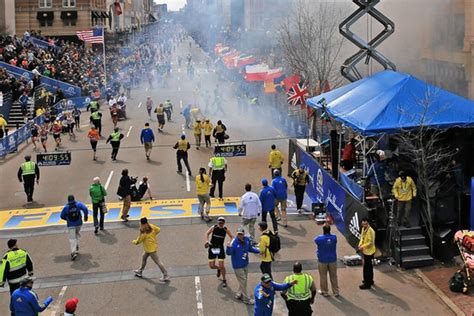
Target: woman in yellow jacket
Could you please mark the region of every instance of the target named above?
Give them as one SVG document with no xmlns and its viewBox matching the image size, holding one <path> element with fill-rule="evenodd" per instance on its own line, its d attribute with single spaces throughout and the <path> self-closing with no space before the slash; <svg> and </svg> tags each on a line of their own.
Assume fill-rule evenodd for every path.
<svg viewBox="0 0 474 316">
<path fill-rule="evenodd" d="M 142 264 L 140 268 L 134 271 L 136 276 L 142 278 L 142 273 L 146 265 L 148 257 L 151 257 L 153 261 L 157 264 L 161 271 L 163 275 L 160 279 L 160 281 L 169 281 L 168 273 L 158 256 L 157 251 L 158 247 L 157 242 L 157 235 L 160 231 L 159 227 L 152 224 L 149 224 L 147 219 L 148 218 L 144 217 L 140 219 L 140 234 L 137 239 L 131 242 L 136 245 L 143 243 L 144 253 L 142 259 Z"/>
<path fill-rule="evenodd" d="M 363 290 L 370 289 L 373 284 L 374 286 L 373 275 L 373 267 L 372 260 L 376 251 L 375 242 L 375 232 L 369 223 L 368 218 L 364 217 L 361 221 L 362 227 L 361 237 L 359 242 L 358 249 L 363 255 L 363 283 L 358 287 Z"/>
<path fill-rule="evenodd" d="M 210 223 L 211 219 L 209 215 L 211 205 L 211 201 L 209 193 L 209 188 L 212 186 L 210 178 L 206 174 L 206 168 L 200 168 L 199 173 L 195 178 L 196 190 L 197 197 L 199 201 L 199 207 L 198 211 L 202 220 Z"/>
</svg>

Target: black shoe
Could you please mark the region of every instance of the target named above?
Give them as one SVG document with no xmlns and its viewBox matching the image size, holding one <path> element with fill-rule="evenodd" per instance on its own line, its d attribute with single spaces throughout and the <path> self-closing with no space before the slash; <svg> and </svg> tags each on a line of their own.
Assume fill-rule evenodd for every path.
<svg viewBox="0 0 474 316">
<path fill-rule="evenodd" d="M 222 287 L 225 288 L 227 287 L 227 283 L 226 280 L 223 280 L 222 283 Z"/>
<path fill-rule="evenodd" d="M 177 173 L 181 174 L 183 172 L 180 170 L 178 170 Z"/>
<path fill-rule="evenodd" d="M 359 287 L 359 289 L 363 290 L 367 290 L 371 288 L 371 285 L 365 284 L 361 284 Z"/>
<path fill-rule="evenodd" d="M 98 234 L 98 232 L 99 228 L 97 227 L 95 227 L 94 233 L 97 234 Z"/>
<path fill-rule="evenodd" d="M 104 227 L 100 227 L 100 230 L 103 231 L 104 229 Z"/>
<path fill-rule="evenodd" d="M 213 198 L 216 196 L 214 194 L 210 194 L 210 197 Z"/>
</svg>

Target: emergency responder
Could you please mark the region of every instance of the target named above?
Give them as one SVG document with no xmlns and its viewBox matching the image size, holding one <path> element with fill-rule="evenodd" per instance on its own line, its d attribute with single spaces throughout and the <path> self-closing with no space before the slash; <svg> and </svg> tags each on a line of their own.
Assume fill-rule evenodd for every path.
<svg viewBox="0 0 474 316">
<path fill-rule="evenodd" d="M 115 127 L 117 128 L 114 128 L 114 132 L 109 136 L 106 142 L 107 143 L 111 142 L 112 150 L 111 157 L 112 161 L 116 161 L 116 157 L 118 153 L 120 146 L 121 139 L 125 138 L 123 134 L 119 132 L 119 128 Z"/>
<path fill-rule="evenodd" d="M 97 101 L 93 100 L 89 103 L 89 104 L 86 109 L 88 111 L 90 110 L 91 112 L 98 111 L 99 109 L 99 103 Z"/>
<path fill-rule="evenodd" d="M 178 168 L 177 172 L 182 174 L 182 169 L 181 160 L 183 160 L 188 172 L 188 175 L 191 176 L 192 174 L 191 169 L 189 165 L 188 158 L 188 151 L 190 148 L 190 143 L 186 140 L 186 136 L 182 133 L 181 138 L 181 139 L 177 141 L 173 148 L 178 150 L 177 151 L 177 164 Z"/>
<path fill-rule="evenodd" d="M 33 275 L 33 264 L 28 252 L 22 249 L 18 248 L 16 239 L 8 239 L 7 245 L 9 249 L 2 258 L 2 262 L 0 268 L 0 285 L 2 288 L 7 280 L 9 284 L 10 295 L 17 289 L 20 287 L 20 282 L 24 277 Z"/>
<path fill-rule="evenodd" d="M 53 300 L 52 296 L 48 296 L 46 300 L 42 303 L 39 302 L 38 296 L 32 289 L 35 278 L 28 276 L 21 280 L 21 287 L 14 292 L 11 297 L 10 310 L 12 315 L 38 315 L 38 313 L 42 312 L 50 305 Z"/>
<path fill-rule="evenodd" d="M 90 116 L 90 121 L 95 127 L 99 132 L 99 136 L 103 136 L 101 134 L 102 123 L 101 125 L 102 112 L 101 114 L 98 110 L 92 110 L 92 112 Z"/>
<path fill-rule="evenodd" d="M 156 113 L 158 124 L 158 130 L 159 132 L 163 132 L 163 130 L 165 123 L 164 109 L 163 104 L 159 104 L 159 105 L 155 110 L 154 112 Z"/>
<path fill-rule="evenodd" d="M 303 210 L 302 208 L 305 190 L 306 186 L 309 182 L 309 177 L 307 173 L 304 169 L 305 168 L 304 164 L 301 164 L 298 169 L 294 170 L 291 175 L 292 178 L 294 182 L 293 181 L 294 190 L 296 198 L 296 202 L 297 210 L 299 214 L 302 214 Z"/>
<path fill-rule="evenodd" d="M 195 137 L 196 145 L 196 149 L 199 150 L 200 148 L 201 141 L 202 129 L 203 127 L 200 119 L 197 119 L 193 127 L 193 132 Z"/>
<path fill-rule="evenodd" d="M 202 126 L 204 131 L 204 136 L 205 140 L 206 148 L 211 147 L 212 147 L 211 138 L 212 133 L 213 129 L 213 125 L 207 117 L 206 119 Z"/>
<path fill-rule="evenodd" d="M 287 290 L 282 292 L 282 297 L 285 299 L 287 307 L 289 311 L 289 316 L 311 316 L 313 311 L 312 312 L 311 305 L 313 304 L 316 293 L 316 287 L 312 276 L 302 272 L 302 263 L 296 262 L 293 267 L 294 274 L 286 277 L 284 281 L 286 283 L 291 283 L 296 281 L 295 285 Z"/>
<path fill-rule="evenodd" d="M 164 102 L 164 111 L 167 117 L 167 121 L 169 122 L 171 121 L 171 117 L 173 110 L 173 106 L 170 100 L 169 99 Z"/>
<path fill-rule="evenodd" d="M 38 185 L 39 183 L 40 174 L 38 165 L 35 162 L 31 161 L 31 156 L 26 154 L 25 158 L 25 162 L 21 164 L 17 174 L 19 181 L 23 183 L 25 192 L 27 196 L 27 202 L 33 202 L 33 196 L 35 180 Z"/>
<path fill-rule="evenodd" d="M 273 144 L 271 147 L 271 151 L 269 154 L 269 167 L 271 170 L 272 175 L 272 179 L 274 179 L 274 170 L 278 170 L 282 175 L 282 170 L 283 160 L 284 162 L 283 156 L 280 150 L 275 147 L 277 146 Z"/>
<path fill-rule="evenodd" d="M 216 183 L 218 183 L 219 191 L 219 199 L 223 199 L 223 183 L 225 180 L 225 173 L 227 170 L 227 162 L 225 158 L 215 156 L 210 159 L 210 161 L 208 165 L 209 169 L 209 175 L 211 176 L 212 184 L 210 191 L 210 196 L 215 198 L 214 194 L 216 186 Z"/>
<path fill-rule="evenodd" d="M 213 131 L 213 136 L 219 144 L 224 144 L 226 137 L 226 126 L 223 124 L 222 123 L 220 119 L 217 123 L 217 124 Z"/>
</svg>

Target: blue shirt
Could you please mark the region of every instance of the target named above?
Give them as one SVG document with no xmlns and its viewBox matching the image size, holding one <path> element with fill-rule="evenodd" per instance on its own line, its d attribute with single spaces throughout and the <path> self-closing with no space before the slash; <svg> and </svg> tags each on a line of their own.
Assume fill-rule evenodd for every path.
<svg viewBox="0 0 474 316">
<path fill-rule="evenodd" d="M 143 128 L 141 132 L 140 139 L 142 144 L 145 142 L 153 142 L 155 141 L 154 134 L 151 128 Z"/>
<path fill-rule="evenodd" d="M 373 185 L 377 185 L 377 180 L 380 185 L 386 184 L 385 183 L 385 164 L 380 161 L 376 161 L 372 166 L 367 174 L 367 177 L 369 177 L 370 184 Z"/>
<path fill-rule="evenodd" d="M 40 303 L 37 294 L 33 291 L 26 287 L 22 287 L 14 291 L 11 297 L 10 308 L 11 312 L 18 316 L 35 316 L 39 313 L 45 310 L 51 302 L 50 300 L 46 299 L 44 303 Z"/>
<path fill-rule="evenodd" d="M 336 248 L 337 243 L 337 239 L 336 235 L 330 234 L 324 234 L 315 238 L 314 241 L 317 246 L 317 253 L 318 261 L 322 263 L 332 263 L 337 261 Z"/>
<path fill-rule="evenodd" d="M 226 248 L 226 254 L 231 256 L 231 260 L 233 269 L 238 269 L 247 267 L 249 262 L 248 253 L 250 252 L 258 254 L 260 252 L 258 248 L 253 247 L 250 243 L 249 237 L 245 236 L 242 243 L 238 238 L 239 237 L 235 237 L 231 244 L 231 246 Z"/>
<path fill-rule="evenodd" d="M 27 106 L 29 98 L 28 97 L 28 96 L 23 94 L 23 95 L 20 96 L 19 100 L 22 106 Z"/>
<path fill-rule="evenodd" d="M 81 226 L 83 223 L 82 218 L 82 214 L 77 221 L 73 221 L 70 220 L 68 214 L 70 206 L 75 203 L 77 208 L 81 213 L 81 210 L 86 221 L 88 217 L 88 211 L 87 207 L 83 203 L 75 201 L 69 203 L 65 205 L 62 211 L 60 216 L 63 220 L 67 221 L 67 227 L 72 227 Z"/>
<path fill-rule="evenodd" d="M 273 311 L 274 299 L 275 291 L 285 291 L 291 287 L 291 283 L 279 284 L 272 281 L 271 283 L 271 287 L 269 288 L 264 287 L 261 283 L 258 283 L 254 291 L 255 302 L 254 309 L 254 316 L 271 316 Z M 266 295 L 262 294 L 265 293 Z"/>
<path fill-rule="evenodd" d="M 275 206 L 275 191 L 273 187 L 266 185 L 268 186 L 264 186 L 260 193 L 259 197 L 262 205 L 262 210 L 265 211 L 270 211 L 274 210 Z"/>
<path fill-rule="evenodd" d="M 288 186 L 286 180 L 280 176 L 273 179 L 272 183 L 272 187 L 273 187 L 275 191 L 275 195 L 276 199 L 281 200 L 287 199 L 287 190 Z"/>
</svg>

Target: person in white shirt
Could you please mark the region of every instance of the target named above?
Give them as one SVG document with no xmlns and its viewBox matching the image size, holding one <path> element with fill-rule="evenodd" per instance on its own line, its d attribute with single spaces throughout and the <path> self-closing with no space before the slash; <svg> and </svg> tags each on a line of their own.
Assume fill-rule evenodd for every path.
<svg viewBox="0 0 474 316">
<path fill-rule="evenodd" d="M 261 202 L 258 195 L 251 191 L 251 184 L 246 184 L 245 187 L 246 193 L 241 197 L 239 209 L 239 216 L 242 216 L 242 224 L 245 230 L 249 232 L 253 244 L 255 239 L 255 223 L 258 216 L 260 215 L 262 208 Z M 248 226 L 248 228 L 245 227 Z"/>
<path fill-rule="evenodd" d="M 117 100 L 117 104 L 122 108 L 126 106 L 127 98 L 124 94 L 123 92 L 118 98 Z"/>
<path fill-rule="evenodd" d="M 117 103 L 117 99 L 114 97 L 112 97 L 109 101 L 108 106 L 109 104 L 109 108 L 110 108 L 115 104 Z"/>
</svg>

